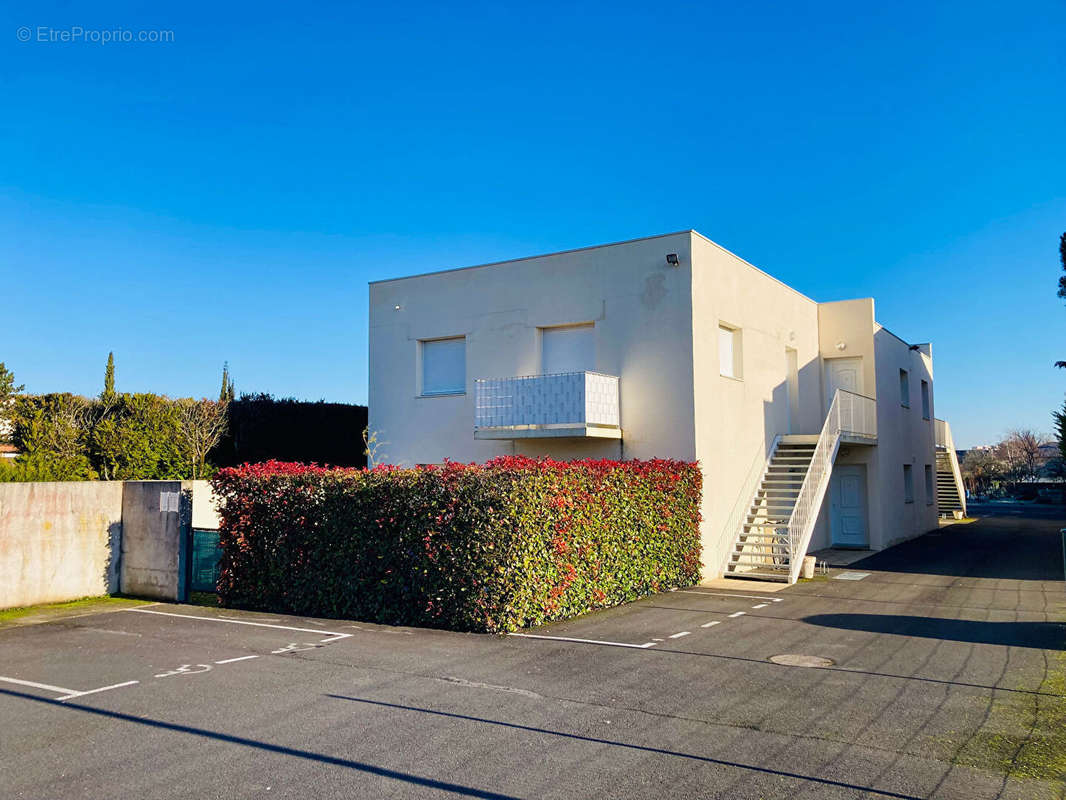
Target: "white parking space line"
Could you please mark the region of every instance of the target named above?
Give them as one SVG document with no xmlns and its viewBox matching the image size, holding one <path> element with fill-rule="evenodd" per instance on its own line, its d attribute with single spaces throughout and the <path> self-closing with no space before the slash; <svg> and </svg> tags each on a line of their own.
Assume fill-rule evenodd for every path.
<svg viewBox="0 0 1066 800">
<path fill-rule="evenodd" d="M 696 591 L 694 590 L 679 590 L 679 592 L 708 596 L 716 596 L 737 598 L 746 599 L 754 599 L 772 602 L 782 602 L 784 598 L 777 598 L 740 594 Z"/>
<path fill-rule="evenodd" d="M 179 618 L 260 627 L 309 633 L 321 635 L 325 634 L 328 638 L 319 640 L 323 643 L 330 642 L 354 636 L 354 634 L 340 633 L 326 630 L 301 628 L 290 626 L 203 616 L 198 616 L 176 613 L 150 610 L 140 607 L 123 609 L 130 612 L 159 615 Z"/>
<path fill-rule="evenodd" d="M 737 618 L 746 614 L 747 613 L 743 611 L 739 611 L 728 615 L 730 619 L 731 618 Z"/>
<path fill-rule="evenodd" d="M 138 680 L 132 680 L 90 690 L 73 692 L 55 699 L 61 701 L 84 696 L 133 685 L 138 684 Z"/>
<path fill-rule="evenodd" d="M 36 688 L 63 694 L 69 694 L 76 693 L 76 690 L 30 681 L 0 676 L 0 681 L 28 687 Z"/>
<path fill-rule="evenodd" d="M 770 604 L 766 603 L 763 603 L 755 605 L 751 608 L 755 609 L 759 609 L 767 607 Z"/>
<path fill-rule="evenodd" d="M 691 632 L 687 631 L 681 631 L 683 632 L 676 633 L 669 636 L 670 639 L 677 639 L 686 636 L 690 635 Z"/>
<path fill-rule="evenodd" d="M 260 657 L 257 655 L 248 655 L 246 656 L 238 657 L 216 661 L 214 662 L 216 665 L 220 665 L 238 662 L 246 660 L 254 659 Z"/>
<path fill-rule="evenodd" d="M 707 628 L 715 626 L 721 624 L 721 620 L 715 620 L 703 624 L 699 627 L 703 628 Z"/>
<path fill-rule="evenodd" d="M 646 649 L 654 646 L 656 642 L 649 642 L 642 644 L 635 644 L 568 637 L 515 633 L 511 633 L 507 635 L 514 637 L 551 640 L 593 644 L 638 649 Z"/>
</svg>

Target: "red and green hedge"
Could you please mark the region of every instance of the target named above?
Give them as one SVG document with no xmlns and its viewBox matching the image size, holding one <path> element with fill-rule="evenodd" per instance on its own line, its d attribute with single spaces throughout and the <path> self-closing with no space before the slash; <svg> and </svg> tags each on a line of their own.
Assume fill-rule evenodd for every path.
<svg viewBox="0 0 1066 800">
<path fill-rule="evenodd" d="M 690 585 L 699 580 L 701 472 L 696 464 L 674 461 L 559 461 L 509 456 L 480 466 L 455 464 L 415 469 L 380 467 L 370 470 L 338 469 L 274 462 L 221 470 L 212 482 L 220 501 L 222 561 L 218 588 L 221 603 L 226 606 L 471 631 L 510 631 L 623 603 L 657 591 Z"/>
</svg>

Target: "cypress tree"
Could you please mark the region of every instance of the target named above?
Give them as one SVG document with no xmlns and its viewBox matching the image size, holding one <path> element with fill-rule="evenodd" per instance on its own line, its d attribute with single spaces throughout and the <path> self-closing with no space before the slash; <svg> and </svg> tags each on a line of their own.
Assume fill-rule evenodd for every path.
<svg viewBox="0 0 1066 800">
<path fill-rule="evenodd" d="M 107 398 L 113 398 L 115 394 L 114 371 L 114 363 L 113 352 L 109 352 L 105 373 L 104 386 L 102 397 Z"/>
<path fill-rule="evenodd" d="M 226 403 L 234 400 L 234 383 L 228 372 L 228 362 L 224 362 L 224 366 L 222 376 L 222 380 L 219 398 L 219 402 Z"/>
</svg>

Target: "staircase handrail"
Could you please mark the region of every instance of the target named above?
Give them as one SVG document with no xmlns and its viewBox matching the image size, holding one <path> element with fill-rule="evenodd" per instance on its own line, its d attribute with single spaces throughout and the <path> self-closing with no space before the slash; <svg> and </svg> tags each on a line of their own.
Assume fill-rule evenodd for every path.
<svg viewBox="0 0 1066 800">
<path fill-rule="evenodd" d="M 844 434 L 867 438 L 877 437 L 876 400 L 844 389 L 837 389 L 822 427 L 808 470 L 803 480 L 788 523 L 789 561 L 789 583 L 796 583 L 829 482 L 832 466 Z"/>
<path fill-rule="evenodd" d="M 755 453 L 734 507 L 726 521 L 724 527 L 726 534 L 720 540 L 729 544 L 724 549 L 718 573 L 724 574 L 730 558 L 732 547 L 743 533 L 743 526 L 757 489 L 768 469 L 781 437 L 776 435 L 767 452 L 764 445 L 760 445 Z"/>
</svg>

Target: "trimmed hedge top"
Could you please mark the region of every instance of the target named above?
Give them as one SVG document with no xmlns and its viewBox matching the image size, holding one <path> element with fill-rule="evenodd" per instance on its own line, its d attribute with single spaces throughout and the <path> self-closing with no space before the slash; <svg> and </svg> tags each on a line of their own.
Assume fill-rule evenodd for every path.
<svg viewBox="0 0 1066 800">
<path fill-rule="evenodd" d="M 506 456 L 481 466 L 451 463 L 414 469 L 379 466 L 371 470 L 339 469 L 274 461 L 221 470 L 212 483 L 220 500 L 222 562 L 218 591 L 223 605 L 382 622 L 478 631 L 502 632 L 574 616 L 667 589 L 690 585 L 699 580 L 701 472 L 696 464 L 676 461 L 553 460 Z"/>
</svg>

